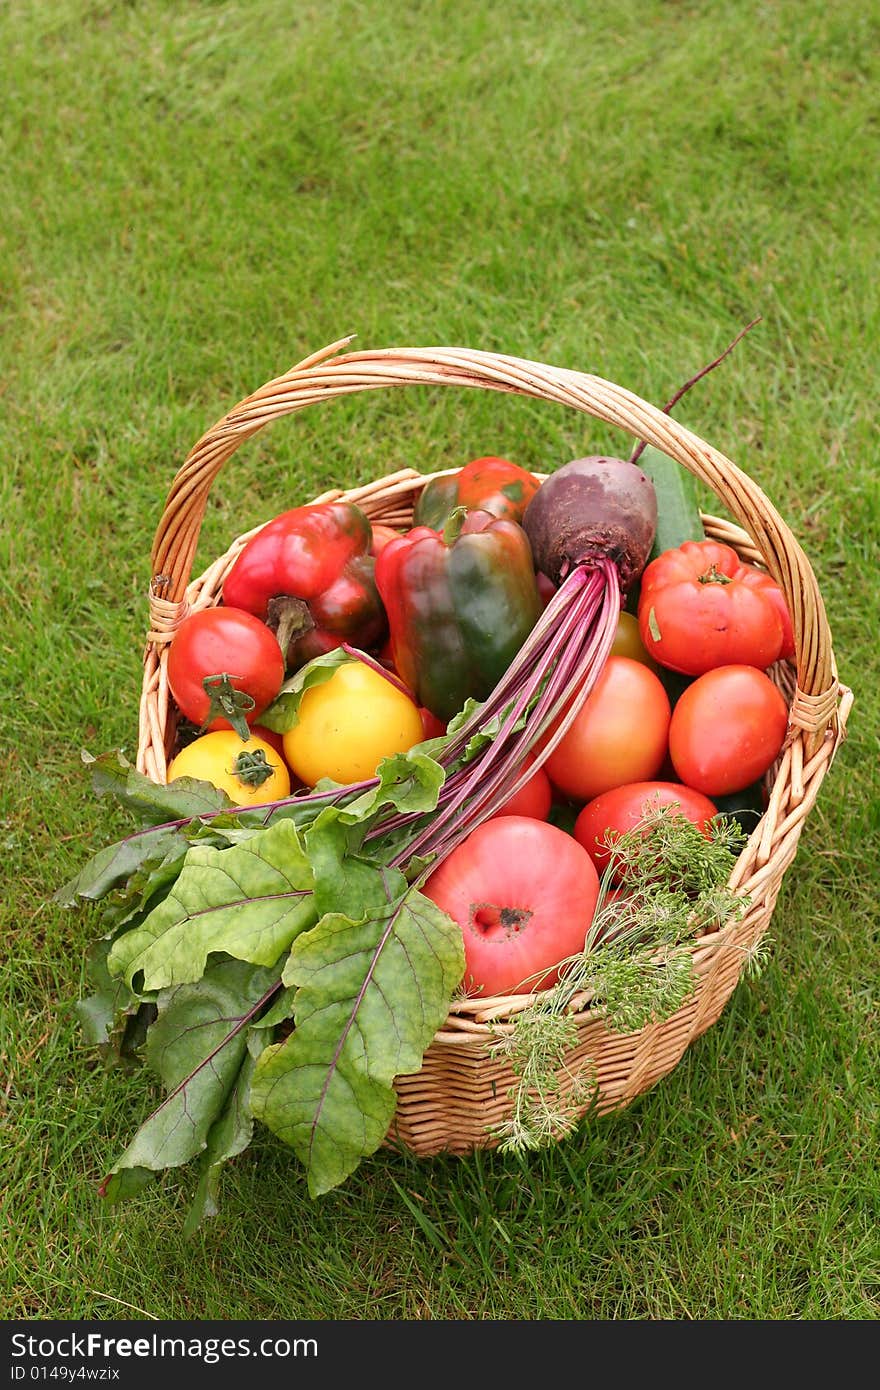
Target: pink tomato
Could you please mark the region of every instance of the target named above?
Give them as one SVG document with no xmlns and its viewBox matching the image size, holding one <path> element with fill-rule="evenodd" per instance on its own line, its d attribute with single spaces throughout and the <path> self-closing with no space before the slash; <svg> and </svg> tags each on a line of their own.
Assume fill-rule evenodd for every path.
<svg viewBox="0 0 880 1390">
<path fill-rule="evenodd" d="M 443 860 L 426 882 L 423 892 L 461 926 L 466 963 L 464 982 L 469 991 L 487 996 L 529 992 L 555 984 L 558 964 L 581 950 L 597 904 L 599 879 L 589 855 L 572 837 L 549 823 L 523 816 L 505 816 L 488 819 Z"/>
</svg>

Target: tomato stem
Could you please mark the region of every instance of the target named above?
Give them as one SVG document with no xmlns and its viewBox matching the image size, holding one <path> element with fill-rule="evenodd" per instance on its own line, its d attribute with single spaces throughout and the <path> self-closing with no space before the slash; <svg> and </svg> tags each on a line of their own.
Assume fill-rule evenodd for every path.
<svg viewBox="0 0 880 1390">
<path fill-rule="evenodd" d="M 500 907 L 493 902 L 471 903 L 470 919 L 473 926 L 481 935 L 510 936 L 520 933 L 526 926 L 534 914 L 529 908 Z"/>
<path fill-rule="evenodd" d="M 263 748 L 251 751 L 245 750 L 238 753 L 233 763 L 232 771 L 234 776 L 246 786 L 259 787 L 272 777 L 276 769 L 272 765 L 267 759 Z"/>
<path fill-rule="evenodd" d="M 701 584 L 708 584 L 715 583 L 723 585 L 729 584 L 733 582 L 731 577 L 724 574 L 718 570 L 717 566 L 714 562 L 708 571 L 698 576 L 698 582 Z"/>
<path fill-rule="evenodd" d="M 245 715 L 254 710 L 256 702 L 253 697 L 245 691 L 235 688 L 232 682 L 241 678 L 222 672 L 204 677 L 202 685 L 209 699 L 209 710 L 198 732 L 204 732 L 216 718 L 224 718 L 238 734 L 243 741 L 247 741 L 251 734 Z"/>
</svg>

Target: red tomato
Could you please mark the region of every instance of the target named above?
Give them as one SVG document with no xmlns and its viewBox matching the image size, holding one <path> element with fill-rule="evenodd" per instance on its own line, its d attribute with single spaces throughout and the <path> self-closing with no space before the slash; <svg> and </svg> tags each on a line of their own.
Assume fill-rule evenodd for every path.
<svg viewBox="0 0 880 1390">
<path fill-rule="evenodd" d="M 540 571 L 536 573 L 536 585 L 542 608 L 546 608 L 550 601 L 554 596 L 557 591 L 557 587 L 547 575 Z"/>
<path fill-rule="evenodd" d="M 723 665 L 747 664 L 763 670 L 779 657 L 786 637 L 777 596 L 771 596 L 771 587 L 779 588 L 768 574 L 743 564 L 732 547 L 707 540 L 684 542 L 680 547 L 665 551 L 646 567 L 641 579 L 638 615 L 641 638 L 649 654 L 664 666 L 687 675 L 698 675 Z"/>
<path fill-rule="evenodd" d="M 614 788 L 591 800 L 579 813 L 574 829 L 574 836 L 590 855 L 600 875 L 604 870 L 610 857 L 608 835 L 621 835 L 635 827 L 643 818 L 646 812 L 657 806 L 677 805 L 681 814 L 705 831 L 708 823 L 718 810 L 711 800 L 698 791 L 680 784 L 662 781 L 643 781 Z"/>
<path fill-rule="evenodd" d="M 671 711 L 669 699 L 658 676 L 643 663 L 627 657 L 610 655 L 592 691 L 563 738 L 544 765 L 554 786 L 564 795 L 583 803 L 612 788 L 627 783 L 655 778 L 665 758 Z"/>
<path fill-rule="evenodd" d="M 554 984 L 559 974 L 554 967 L 583 948 L 598 898 L 598 876 L 589 855 L 574 839 L 550 824 L 520 815 L 487 819 L 458 846 L 429 877 L 422 891 L 461 926 L 466 959 L 465 986 L 486 996 L 528 992 Z"/>
<path fill-rule="evenodd" d="M 262 621 L 247 611 L 224 605 L 197 611 L 184 619 L 171 641 L 168 655 L 167 674 L 172 695 L 184 716 L 200 726 L 208 717 L 212 702 L 203 682 L 215 677 L 218 688 L 221 676 L 226 675 L 233 691 L 241 691 L 254 702 L 251 708 L 241 708 L 246 722 L 252 725 L 277 695 L 284 678 L 284 660 L 276 637 Z M 230 720 L 218 715 L 206 726 L 210 731 L 231 727 Z"/>
<path fill-rule="evenodd" d="M 504 803 L 493 816 L 510 816 L 514 815 L 530 817 L 543 821 L 547 819 L 552 803 L 552 788 L 549 777 L 543 767 L 536 769 L 527 782 Z M 528 753 L 522 766 L 526 768 L 534 764 L 534 756 Z"/>
<path fill-rule="evenodd" d="M 788 709 L 782 694 L 765 673 L 752 666 L 735 664 L 712 669 L 696 679 L 684 692 L 674 708 L 669 734 L 670 756 L 677 775 L 687 785 L 710 796 L 721 796 L 744 789 L 765 773 L 781 750 L 788 726 Z"/>
<path fill-rule="evenodd" d="M 372 541 L 369 553 L 375 557 L 380 553 L 383 548 L 393 540 L 399 539 L 402 533 L 396 529 L 380 523 L 372 523 Z"/>
<path fill-rule="evenodd" d="M 445 736 L 448 727 L 436 716 L 424 706 L 419 706 L 419 714 L 421 718 L 424 740 Z"/>
<path fill-rule="evenodd" d="M 604 925 L 595 939 L 603 942 L 613 940 L 621 931 L 626 930 L 626 924 L 622 919 L 612 920 Z M 604 891 L 602 904 L 603 908 L 611 904 L 622 902 L 630 895 L 630 890 L 622 885 L 615 885 Z"/>
<path fill-rule="evenodd" d="M 743 564 L 738 574 L 738 581 L 759 592 L 773 604 L 779 616 L 783 632 L 782 645 L 777 659 L 784 660 L 792 659 L 795 655 L 795 647 L 791 615 L 782 589 L 768 573 L 753 566 Z"/>
<path fill-rule="evenodd" d="M 630 890 L 622 885 L 615 885 L 609 889 L 605 895 L 605 902 L 615 902 L 626 898 L 629 894 Z"/>
</svg>

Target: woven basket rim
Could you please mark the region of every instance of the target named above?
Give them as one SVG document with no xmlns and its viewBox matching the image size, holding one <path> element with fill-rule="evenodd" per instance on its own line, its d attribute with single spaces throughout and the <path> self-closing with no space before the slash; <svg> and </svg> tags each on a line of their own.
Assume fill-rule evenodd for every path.
<svg viewBox="0 0 880 1390">
<path fill-rule="evenodd" d="M 808 559 L 783 518 L 757 484 L 730 459 L 677 421 L 630 391 L 603 378 L 508 355 L 454 347 L 394 348 L 338 354 L 351 342 L 350 336 L 314 353 L 240 402 L 197 441 L 174 477 L 152 545 L 151 618 L 158 615 L 158 629 L 171 623 L 186 589 L 210 489 L 221 468 L 242 443 L 270 423 L 317 402 L 367 390 L 419 384 L 489 389 L 560 403 L 621 428 L 662 450 L 708 484 L 737 522 L 753 537 L 768 569 L 782 587 L 792 614 L 800 687 L 808 697 L 835 698 L 831 636 L 819 588 Z M 821 720 L 802 725 L 818 735 Z M 395 478 L 418 477 L 414 470 L 402 470 Z M 366 496 L 378 485 L 348 491 Z"/>
</svg>

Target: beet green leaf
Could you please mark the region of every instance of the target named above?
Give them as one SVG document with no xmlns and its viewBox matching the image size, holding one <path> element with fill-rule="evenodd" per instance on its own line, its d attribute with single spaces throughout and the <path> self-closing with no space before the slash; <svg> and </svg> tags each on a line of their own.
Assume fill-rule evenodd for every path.
<svg viewBox="0 0 880 1390">
<path fill-rule="evenodd" d="M 139 924 L 116 938 L 107 961 L 110 973 L 122 975 L 134 989 L 134 976 L 144 976 L 140 992 L 149 992 L 200 978 L 211 953 L 223 953 L 255 965 L 272 966 L 287 951 L 298 933 L 314 924 L 313 874 L 294 824 L 284 819 L 237 845 L 221 848 L 197 845 L 187 851 L 180 874 L 165 898 Z"/>
<path fill-rule="evenodd" d="M 375 869 L 382 902 L 357 921 L 340 913 L 327 913 L 313 929 L 301 935 L 293 945 L 282 979 L 297 988 L 294 1001 L 295 1029 L 281 1044 L 267 1048 L 258 1061 L 251 1086 L 252 1112 L 295 1150 L 307 1169 L 309 1189 L 314 1197 L 338 1185 L 383 1141 L 395 1109 L 394 1077 L 418 1071 L 426 1048 L 446 1016 L 450 1000 L 465 968 L 460 927 L 394 870 Z"/>
<path fill-rule="evenodd" d="M 144 1184 L 154 1172 L 183 1164 L 204 1153 L 202 1213 L 210 1213 L 219 1163 L 246 1147 L 251 1138 L 252 1120 L 247 1103 L 247 1089 L 254 1062 L 248 1046 L 248 1027 L 280 989 L 278 969 L 255 968 L 238 961 L 225 960 L 213 963 L 199 981 L 160 991 L 157 1000 L 158 1015 L 147 1033 L 146 1060 L 162 1081 L 168 1095 L 140 1128 L 102 1185 L 102 1195 L 116 1201 Z"/>
</svg>

